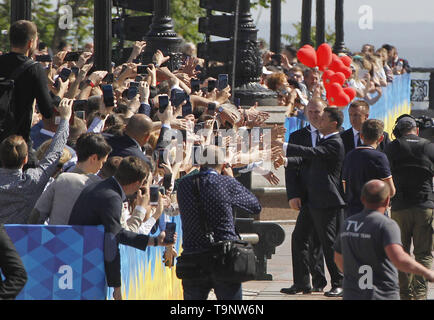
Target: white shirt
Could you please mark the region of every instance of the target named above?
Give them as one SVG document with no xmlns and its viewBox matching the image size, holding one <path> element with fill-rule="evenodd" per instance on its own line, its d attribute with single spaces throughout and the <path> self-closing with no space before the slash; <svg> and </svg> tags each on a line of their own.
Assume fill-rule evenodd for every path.
<svg viewBox="0 0 434 320">
<path fill-rule="evenodd" d="M 314 147 L 316 147 L 317 136 L 318 134 L 320 139 L 322 138 L 322 134 L 319 133 L 318 129 L 313 126 L 310 123 L 311 139 L 313 148 Z"/>
<path fill-rule="evenodd" d="M 93 120 L 87 131 L 88 132 L 100 133 L 103 131 L 105 123 L 105 120 L 101 119 L 100 117 L 96 116 Z"/>
<path fill-rule="evenodd" d="M 365 86 L 363 84 L 360 80 L 350 79 L 348 82 L 349 86 L 353 88 L 358 90 L 363 91 L 365 90 Z"/>
<path fill-rule="evenodd" d="M 312 138 L 311 142 L 313 147 L 316 147 L 316 144 L 317 134 L 319 134 L 320 139 L 323 137 L 315 127 L 310 124 L 311 140 Z M 282 147 L 284 155 L 286 155 L 286 152 L 288 143 L 284 142 Z"/>
<path fill-rule="evenodd" d="M 320 139 L 324 137 L 323 136 L 319 131 L 319 130 L 314 127 L 314 126 L 310 124 L 311 142 L 313 147 L 316 147 L 317 136 L 318 134 Z M 287 147 L 288 143 L 284 143 L 283 146 L 283 150 L 285 157 L 286 155 Z M 288 161 L 286 157 L 284 159 L 284 167 L 288 167 L 287 166 Z"/>
<path fill-rule="evenodd" d="M 330 137 L 334 135 L 339 134 L 339 132 L 335 132 L 330 134 L 329 134 L 323 137 L 324 140 L 329 138 Z"/>
<path fill-rule="evenodd" d="M 352 128 L 354 137 L 354 146 L 357 147 L 358 147 L 358 140 L 360 136 L 359 130 L 358 132 L 356 129 Z M 361 137 L 360 140 L 361 142 Z"/>
</svg>

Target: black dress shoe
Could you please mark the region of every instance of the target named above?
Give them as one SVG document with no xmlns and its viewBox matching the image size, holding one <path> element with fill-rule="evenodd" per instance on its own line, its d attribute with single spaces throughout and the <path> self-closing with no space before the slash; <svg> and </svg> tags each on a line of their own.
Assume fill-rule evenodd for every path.
<svg viewBox="0 0 434 320">
<path fill-rule="evenodd" d="M 313 287 L 312 290 L 313 293 L 319 293 L 323 292 L 323 289 L 325 288 L 321 287 Z"/>
<path fill-rule="evenodd" d="M 283 288 L 279 291 L 282 293 L 289 294 L 289 295 L 293 295 L 298 293 L 309 294 L 312 292 L 312 288 L 299 288 L 294 285 L 289 288 Z"/>
<path fill-rule="evenodd" d="M 328 297 L 342 297 L 343 295 L 343 289 L 340 287 L 334 287 L 329 291 L 324 293 L 325 296 Z"/>
</svg>

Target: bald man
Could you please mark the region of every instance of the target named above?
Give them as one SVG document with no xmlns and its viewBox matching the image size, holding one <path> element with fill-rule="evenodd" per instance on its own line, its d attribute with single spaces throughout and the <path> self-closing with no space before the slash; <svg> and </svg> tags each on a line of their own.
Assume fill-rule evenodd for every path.
<svg viewBox="0 0 434 320">
<path fill-rule="evenodd" d="M 135 156 L 145 161 L 149 165 L 151 166 L 151 162 L 145 155 L 141 148 L 148 142 L 153 127 L 153 122 L 149 117 L 143 114 L 136 114 L 130 118 L 126 127 L 123 135 L 119 136 L 105 133 L 103 134 L 106 140 L 113 150 L 109 156 L 109 157 L 118 156 L 122 157 Z"/>
<path fill-rule="evenodd" d="M 362 187 L 361 200 L 364 206 L 363 211 L 346 219 L 335 244 L 335 263 L 344 274 L 343 287 L 344 291 L 343 300 L 400 300 L 398 277 L 398 270 L 423 276 L 430 282 L 434 282 L 434 271 L 430 270 L 413 260 L 404 250 L 401 243 L 400 230 L 396 222 L 384 215 L 390 201 L 390 193 L 388 185 L 382 180 L 370 180 Z"/>
</svg>

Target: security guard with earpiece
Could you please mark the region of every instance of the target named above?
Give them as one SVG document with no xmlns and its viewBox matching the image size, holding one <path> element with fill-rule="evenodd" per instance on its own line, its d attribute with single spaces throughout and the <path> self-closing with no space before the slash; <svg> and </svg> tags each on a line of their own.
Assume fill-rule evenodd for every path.
<svg viewBox="0 0 434 320">
<path fill-rule="evenodd" d="M 432 256 L 434 231 L 433 213 L 434 203 L 433 183 L 434 165 L 434 144 L 426 139 L 419 137 L 419 129 L 417 120 L 408 114 L 400 116 L 396 121 L 393 133 L 396 139 L 386 147 L 385 152 L 390 163 L 393 178 L 396 189 L 396 193 L 392 201 L 392 212 L 391 216 L 398 224 L 401 230 L 401 239 L 405 252 L 410 253 L 411 242 L 413 241 L 415 259 L 430 270 L 433 260 Z M 422 277 L 399 272 L 400 295 L 402 300 L 423 300 L 427 298 L 427 281 Z"/>
</svg>

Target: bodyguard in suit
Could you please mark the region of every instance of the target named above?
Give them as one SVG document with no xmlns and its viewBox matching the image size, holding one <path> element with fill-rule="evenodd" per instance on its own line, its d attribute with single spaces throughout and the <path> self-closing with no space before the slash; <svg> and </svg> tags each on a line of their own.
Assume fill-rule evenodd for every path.
<svg viewBox="0 0 434 320">
<path fill-rule="evenodd" d="M 308 177 L 308 172 L 310 165 L 310 160 L 306 159 L 301 165 L 294 168 L 290 166 L 285 167 L 285 175 L 287 195 L 290 208 L 299 211 L 296 223 L 291 240 L 291 245 L 294 285 L 289 288 L 282 288 L 280 292 L 289 294 L 317 292 L 321 292 L 327 283 L 324 271 L 324 258 L 320 241 L 314 227 L 314 225 L 308 205 L 309 199 L 307 195 Z M 313 98 L 306 107 L 306 114 L 309 120 L 310 125 L 294 132 L 290 136 L 289 143 L 309 147 L 316 147 L 321 135 L 318 130 L 323 112 L 326 105 L 322 99 Z M 309 273 L 312 277 L 312 284 L 313 288 L 311 287 Z M 284 150 L 286 150 L 286 144 L 284 144 Z"/>
<path fill-rule="evenodd" d="M 349 152 L 362 144 L 360 137 L 360 132 L 363 124 L 369 117 L 369 112 L 370 108 L 369 104 L 365 101 L 361 100 L 357 100 L 352 103 L 348 109 L 350 122 L 352 127 L 340 134 L 345 148 L 345 154 L 348 154 Z M 384 137 L 381 143 L 378 145 L 377 150 L 383 152 L 385 149 L 386 145 L 390 143 L 390 139 L 387 132 L 383 132 Z"/>
<path fill-rule="evenodd" d="M 288 144 L 287 150 L 288 160 L 288 165 L 299 164 L 306 160 L 310 161 L 307 180 L 307 189 L 308 205 L 317 234 L 322 245 L 327 268 L 331 277 L 331 290 L 325 293 L 325 296 L 332 297 L 339 297 L 343 295 L 342 284 L 343 276 L 335 264 L 333 247 L 343 216 L 343 208 L 345 205 L 341 180 L 341 172 L 345 154 L 344 147 L 338 130 L 341 126 L 344 118 L 342 113 L 339 109 L 327 107 L 322 115 L 319 130 L 323 137 L 316 147 L 307 147 L 294 144 Z"/>
</svg>

